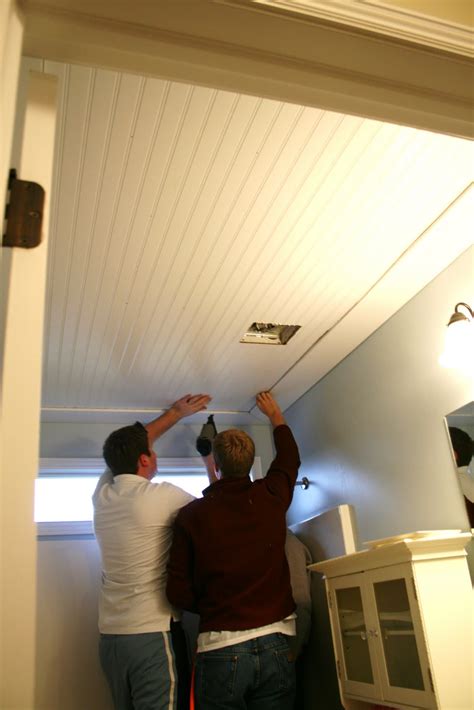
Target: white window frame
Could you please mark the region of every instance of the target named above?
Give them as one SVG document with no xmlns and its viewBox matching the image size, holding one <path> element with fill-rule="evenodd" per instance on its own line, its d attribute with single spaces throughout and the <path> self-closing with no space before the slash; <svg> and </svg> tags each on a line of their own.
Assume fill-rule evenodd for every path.
<svg viewBox="0 0 474 710">
<path fill-rule="evenodd" d="M 46 477 L 79 476 L 101 475 L 106 468 L 103 458 L 41 458 L 39 462 L 38 478 Z M 65 521 L 37 522 L 37 537 L 64 536 L 94 536 L 92 521 Z M 195 473 L 206 474 L 206 470 L 200 457 L 176 458 L 160 458 L 158 462 L 159 473 L 163 474 L 170 473 L 174 475 Z M 254 464 L 251 471 L 251 476 L 253 480 L 263 477 L 260 457 L 255 457 Z"/>
</svg>

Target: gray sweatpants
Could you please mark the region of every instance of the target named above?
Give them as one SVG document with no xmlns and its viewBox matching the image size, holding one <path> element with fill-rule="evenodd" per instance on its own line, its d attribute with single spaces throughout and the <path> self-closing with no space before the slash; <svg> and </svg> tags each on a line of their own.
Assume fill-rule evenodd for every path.
<svg viewBox="0 0 474 710">
<path fill-rule="evenodd" d="M 176 710 L 176 673 L 170 631 L 124 635 L 101 634 L 99 646 L 100 662 L 112 693 L 115 710 Z"/>
</svg>

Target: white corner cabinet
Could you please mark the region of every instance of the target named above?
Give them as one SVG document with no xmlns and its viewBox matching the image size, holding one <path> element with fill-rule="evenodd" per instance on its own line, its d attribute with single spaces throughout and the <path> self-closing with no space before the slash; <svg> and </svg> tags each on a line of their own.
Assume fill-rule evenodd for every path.
<svg viewBox="0 0 474 710">
<path fill-rule="evenodd" d="M 440 531 L 435 535 L 414 533 L 378 542 L 372 549 L 313 564 L 309 569 L 324 574 L 342 703 L 347 710 L 362 710 L 378 705 L 409 710 L 429 709 L 446 710 L 473 710 L 473 596 L 464 547 L 471 538 L 471 533 Z"/>
</svg>

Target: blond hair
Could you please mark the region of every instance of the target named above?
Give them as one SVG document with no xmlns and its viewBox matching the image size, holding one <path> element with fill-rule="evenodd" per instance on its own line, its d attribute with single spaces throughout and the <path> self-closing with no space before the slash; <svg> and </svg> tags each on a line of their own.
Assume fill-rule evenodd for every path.
<svg viewBox="0 0 474 710">
<path fill-rule="evenodd" d="M 242 431 L 237 429 L 230 429 L 219 433 L 213 440 L 213 452 L 215 461 L 224 478 L 236 477 L 235 478 L 248 476 L 252 467 L 255 455 L 255 446 L 253 441 L 249 435 Z"/>
</svg>

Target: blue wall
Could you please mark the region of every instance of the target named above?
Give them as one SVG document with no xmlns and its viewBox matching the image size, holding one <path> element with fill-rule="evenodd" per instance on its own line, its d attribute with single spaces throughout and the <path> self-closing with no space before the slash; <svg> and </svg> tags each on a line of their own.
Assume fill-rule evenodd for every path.
<svg viewBox="0 0 474 710">
<path fill-rule="evenodd" d="M 456 303 L 463 301 L 473 304 L 474 276 L 474 248 L 470 248 L 284 413 L 299 442 L 303 464 L 301 473 L 313 482 L 307 492 L 297 488 L 288 521 L 294 523 L 341 503 L 352 503 L 356 508 L 360 537 L 363 541 L 415 530 L 449 528 L 469 528 L 449 444 L 444 419 L 445 415 L 474 398 L 473 380 L 464 373 L 440 368 L 438 357 L 442 349 L 446 324 Z"/>
</svg>

